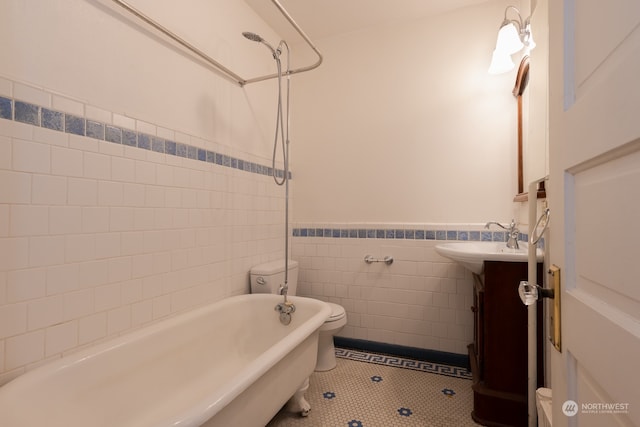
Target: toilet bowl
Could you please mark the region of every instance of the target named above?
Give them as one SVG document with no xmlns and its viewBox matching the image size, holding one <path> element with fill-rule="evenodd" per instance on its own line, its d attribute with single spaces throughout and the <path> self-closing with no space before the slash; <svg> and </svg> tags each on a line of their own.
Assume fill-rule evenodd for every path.
<svg viewBox="0 0 640 427">
<path fill-rule="evenodd" d="M 332 303 L 328 303 L 331 308 L 331 314 L 320 329 L 317 360 L 316 364 L 315 371 L 327 371 L 335 368 L 337 363 L 335 355 L 334 336 L 343 329 L 347 322 L 346 313 L 343 307 L 337 304 Z"/>
<path fill-rule="evenodd" d="M 346 313 L 343 307 L 337 304 L 332 303 L 328 303 L 331 307 L 332 313 L 319 330 L 319 336 L 316 371 L 326 371 L 332 369 L 336 366 L 335 349 L 333 338 L 347 323 Z M 284 283 L 285 273 L 285 264 L 284 259 L 274 261 L 255 266 L 250 270 L 251 293 L 267 293 L 280 294 Z M 288 275 L 287 279 L 288 291 L 287 295 L 296 295 L 298 275 L 298 261 L 288 260 Z"/>
</svg>

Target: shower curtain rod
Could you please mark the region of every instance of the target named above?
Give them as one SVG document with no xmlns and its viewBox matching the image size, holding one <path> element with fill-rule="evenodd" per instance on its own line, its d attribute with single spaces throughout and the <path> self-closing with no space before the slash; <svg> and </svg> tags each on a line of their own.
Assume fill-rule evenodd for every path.
<svg viewBox="0 0 640 427">
<path fill-rule="evenodd" d="M 152 19 L 123 0 L 112 0 L 118 5 L 145 22 L 200 58 L 217 70 L 227 78 L 235 82 L 241 87 L 248 84 L 262 81 L 278 77 L 277 73 L 245 79 L 218 62 L 168 29 Z M 284 76 L 309 71 L 319 67 L 323 60 L 322 55 L 317 48 L 282 5 L 276 0 L 271 0 L 281 13 L 315 53 L 319 57 L 314 64 L 287 71 Z"/>
</svg>

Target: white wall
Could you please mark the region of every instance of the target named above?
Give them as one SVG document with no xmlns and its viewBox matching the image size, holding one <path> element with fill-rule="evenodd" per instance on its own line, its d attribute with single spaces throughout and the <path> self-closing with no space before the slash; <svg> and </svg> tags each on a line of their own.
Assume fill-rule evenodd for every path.
<svg viewBox="0 0 640 427">
<path fill-rule="evenodd" d="M 382 26 L 316 41 L 326 58 L 321 68 L 295 78 L 291 149 L 295 191 L 293 215 L 298 234 L 293 239 L 294 257 L 301 262 L 299 293 L 344 305 L 349 323 L 340 334 L 346 337 L 463 354 L 472 339 L 473 328 L 471 315 L 472 281 L 470 273 L 435 252 L 434 246 L 444 240 L 504 240 L 503 234 L 481 234 L 485 222 L 496 219 L 504 223 L 521 217 L 520 206 L 511 202 L 517 191 L 517 103 L 511 92 L 515 81 L 515 71 L 495 77 L 486 73 L 507 2 L 493 1 L 451 13 L 386 27 Z M 393 256 L 395 260 L 392 266 L 364 264 L 364 256 L 369 254 L 376 257 Z"/>
<path fill-rule="evenodd" d="M 334 222 L 418 222 L 422 223 L 483 222 L 492 219 L 510 219 L 513 209 L 511 201 L 516 192 L 516 102 L 511 93 L 515 79 L 514 73 L 492 77 L 486 72 L 507 1 L 492 1 L 479 6 L 467 8 L 446 14 L 385 27 L 378 27 L 316 41 L 327 59 L 319 69 L 295 78 L 293 85 L 292 158 L 296 180 L 295 220 L 301 223 Z"/>
<path fill-rule="evenodd" d="M 0 3 L 0 94 L 4 107 L 13 102 L 11 116 L 0 118 L 0 384 L 49 359 L 214 300 L 248 291 L 248 272 L 251 266 L 283 256 L 282 243 L 283 192 L 264 174 L 46 128 L 42 108 L 85 120 L 145 134 L 162 142 L 168 141 L 262 166 L 270 166 L 272 109 L 274 82 L 243 90 L 106 6 L 109 2 L 73 0 L 47 1 L 17 0 Z M 274 63 L 266 50 L 240 36 L 243 29 L 266 33 L 270 30 L 241 2 L 227 0 L 194 2 L 175 13 L 175 2 L 142 2 L 133 2 L 213 56 L 248 77 L 269 72 Z M 25 102 L 38 111 L 34 122 L 25 123 L 16 110 L 16 102 Z"/>
</svg>

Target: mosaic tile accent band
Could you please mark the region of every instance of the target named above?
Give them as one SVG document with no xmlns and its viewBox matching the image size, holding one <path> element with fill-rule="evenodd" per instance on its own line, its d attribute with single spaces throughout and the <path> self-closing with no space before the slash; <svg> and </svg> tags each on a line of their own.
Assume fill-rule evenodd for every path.
<svg viewBox="0 0 640 427">
<path fill-rule="evenodd" d="M 99 140 L 138 148 L 209 163 L 253 173 L 272 176 L 274 168 L 208 150 L 121 127 L 85 118 L 14 99 L 4 97 L 0 97 L 0 119 L 5 119 L 66 133 L 87 137 Z M 281 179 L 284 175 L 284 169 L 275 169 L 276 176 Z M 289 178 L 293 178 L 290 171 Z"/>
<path fill-rule="evenodd" d="M 340 348 L 336 348 L 336 357 L 363 362 L 371 363 L 394 367 L 407 369 L 460 378 L 465 379 L 472 379 L 472 373 L 465 368 L 440 364 L 431 362 L 402 358 L 402 357 L 371 353 L 348 349 Z"/>
<path fill-rule="evenodd" d="M 295 237 L 315 237 L 338 238 L 377 239 L 431 240 L 468 241 L 485 241 L 506 242 L 508 239 L 507 233 L 502 231 L 480 231 L 458 230 L 400 229 L 389 229 L 383 228 L 369 229 L 359 228 L 355 229 L 351 228 L 292 228 L 292 235 Z M 528 235 L 520 232 L 518 241 L 528 241 Z"/>
</svg>

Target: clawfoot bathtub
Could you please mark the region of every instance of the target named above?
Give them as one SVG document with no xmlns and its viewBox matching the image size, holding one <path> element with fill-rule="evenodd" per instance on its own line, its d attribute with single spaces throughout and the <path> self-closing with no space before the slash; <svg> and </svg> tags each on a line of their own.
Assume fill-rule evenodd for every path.
<svg viewBox="0 0 640 427">
<path fill-rule="evenodd" d="M 263 427 L 295 393 L 304 386 L 315 365 L 317 352 L 318 330 L 330 313 L 329 307 L 321 301 L 299 297 L 289 297 L 296 306 L 291 325 L 283 326 L 274 307 L 283 298 L 277 295 L 261 294 L 235 296 L 191 312 L 168 319 L 93 347 L 85 349 L 30 371 L 0 388 L 0 426 L 22 427 L 48 426 L 80 427 L 101 426 L 107 427 L 230 426 Z M 298 402 L 292 406 L 306 406 Z"/>
</svg>

